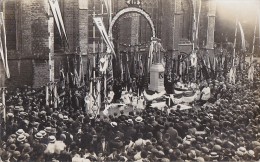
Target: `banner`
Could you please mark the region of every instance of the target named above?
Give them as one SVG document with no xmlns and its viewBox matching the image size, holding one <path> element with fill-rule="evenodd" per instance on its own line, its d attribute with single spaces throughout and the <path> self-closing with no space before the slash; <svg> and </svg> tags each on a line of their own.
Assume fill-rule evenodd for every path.
<svg viewBox="0 0 260 162">
<path fill-rule="evenodd" d="M 107 12 L 108 12 L 109 19 L 109 23 L 111 23 L 112 19 L 112 15 L 111 17 L 112 11 L 112 4 L 111 0 L 103 0 L 104 5 L 105 4 Z"/>
<path fill-rule="evenodd" d="M 61 13 L 59 5 L 57 0 L 56 0 L 54 4 L 58 17 L 58 19 L 61 25 L 63 32 L 65 36 L 67 42 L 67 37 L 64 24 Z"/>
<path fill-rule="evenodd" d="M 99 62 L 100 66 L 99 65 L 99 69 L 101 72 L 105 72 L 108 67 L 108 60 L 107 56 L 105 56 L 101 58 Z"/>
<path fill-rule="evenodd" d="M 103 21 L 101 17 L 95 17 L 93 18 L 95 23 L 99 30 L 102 36 L 104 41 L 105 41 L 106 44 L 108 49 L 110 49 L 113 55 L 116 56 L 115 53 L 112 42 L 110 40 L 106 31 Z"/>
<path fill-rule="evenodd" d="M 199 26 L 200 18 L 201 10 L 201 5 L 202 7 L 201 3 L 202 4 L 201 0 L 199 0 L 199 10 L 197 20 L 196 34 L 196 40 L 198 40 Z"/>
<path fill-rule="evenodd" d="M 5 29 L 4 16 L 2 11 L 0 14 L 0 48 L 1 58 L 3 62 L 3 66 L 5 70 L 7 78 L 10 78 L 10 74 L 8 62 L 7 55 L 6 37 L 6 31 Z"/>
<path fill-rule="evenodd" d="M 253 81 L 254 75 L 254 65 L 250 65 L 248 72 L 248 79 L 249 81 Z"/>
<path fill-rule="evenodd" d="M 259 32 L 259 40 L 260 38 L 260 10 L 258 10 L 258 20 Z M 260 40 L 259 42 L 259 47 L 260 45 Z"/>
<path fill-rule="evenodd" d="M 192 51 L 192 54 L 190 55 L 191 63 L 192 68 L 193 67 L 197 67 L 197 56 L 196 51 Z"/>
<path fill-rule="evenodd" d="M 242 51 L 246 52 L 244 51 L 246 51 L 245 38 L 244 32 L 242 26 L 240 22 L 238 22 L 239 28 L 240 28 L 241 36 L 241 45 Z"/>
<path fill-rule="evenodd" d="M 66 40 L 67 45 L 68 43 L 68 41 L 66 33 L 64 24 L 61 13 L 59 5 L 57 0 L 49 0 L 49 2 L 54 18 L 59 32 L 61 37 L 62 37 L 61 31 L 61 27 Z"/>
</svg>

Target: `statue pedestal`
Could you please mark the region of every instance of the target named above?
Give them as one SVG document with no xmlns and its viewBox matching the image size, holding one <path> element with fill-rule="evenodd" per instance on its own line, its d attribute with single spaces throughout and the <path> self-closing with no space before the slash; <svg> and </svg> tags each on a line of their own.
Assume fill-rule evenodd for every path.
<svg viewBox="0 0 260 162">
<path fill-rule="evenodd" d="M 162 64 L 160 63 L 156 63 L 158 64 L 152 64 L 150 68 L 150 79 L 149 90 L 154 91 L 161 92 L 165 90 L 164 83 L 164 72 L 165 70 Z"/>
</svg>

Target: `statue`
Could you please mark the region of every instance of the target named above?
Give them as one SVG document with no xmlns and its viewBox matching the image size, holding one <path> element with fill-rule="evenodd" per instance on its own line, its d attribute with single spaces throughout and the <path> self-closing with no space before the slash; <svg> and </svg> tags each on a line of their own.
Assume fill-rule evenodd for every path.
<svg viewBox="0 0 260 162">
<path fill-rule="evenodd" d="M 149 53 L 149 59 L 150 57 L 148 65 L 150 67 L 152 63 L 157 64 L 162 63 L 162 61 L 161 52 L 165 52 L 166 50 L 162 47 L 161 42 L 161 40 L 157 38 L 153 38 L 155 37 L 151 38 L 151 42 L 152 41 L 150 46 Z"/>
<path fill-rule="evenodd" d="M 150 69 L 150 82 L 149 89 L 153 91 L 160 92 L 165 91 L 164 84 L 164 73 L 165 69 L 163 63 L 162 65 L 163 60 L 162 62 L 163 57 L 161 57 L 161 52 L 165 52 L 161 44 L 160 39 L 156 38 L 153 37 L 152 40 L 149 52 L 148 69 Z"/>
</svg>

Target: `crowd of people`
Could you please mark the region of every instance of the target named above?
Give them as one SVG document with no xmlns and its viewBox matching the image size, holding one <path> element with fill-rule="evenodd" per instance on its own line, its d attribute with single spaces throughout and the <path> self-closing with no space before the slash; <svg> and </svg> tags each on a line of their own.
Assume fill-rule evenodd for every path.
<svg viewBox="0 0 260 162">
<path fill-rule="evenodd" d="M 107 116 L 98 115 L 94 116 L 78 109 L 68 106 L 66 100 L 56 108 L 45 105 L 44 94 L 35 95 L 36 91 L 26 88 L 17 90 L 13 92 L 8 92 L 6 98 L 7 110 L 5 123 L 1 122 L 0 161 L 4 162 L 55 161 L 67 162 L 68 161 L 76 162 L 95 161 L 126 161 L 149 162 L 190 161 L 255 161 L 260 159 L 260 129 L 259 125 L 260 119 L 260 87 L 258 81 L 250 82 L 246 80 L 246 77 L 240 77 L 236 84 L 231 84 L 222 80 L 213 80 L 210 84 L 214 100 L 209 104 L 205 104 L 202 106 L 195 105 L 192 109 L 182 110 L 178 106 L 177 110 L 165 111 L 155 108 L 151 108 L 148 103 L 144 110 L 136 112 L 132 111 L 127 114 L 123 110 L 118 113 L 111 114 Z"/>
</svg>

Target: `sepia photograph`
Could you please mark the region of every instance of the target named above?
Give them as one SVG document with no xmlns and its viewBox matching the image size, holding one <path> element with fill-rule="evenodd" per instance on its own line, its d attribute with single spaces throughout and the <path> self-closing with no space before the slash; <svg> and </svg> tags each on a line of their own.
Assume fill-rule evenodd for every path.
<svg viewBox="0 0 260 162">
<path fill-rule="evenodd" d="M 246 161 L 260 161 L 260 0 L 0 0 L 0 162 L 169 162 Z"/>
</svg>

